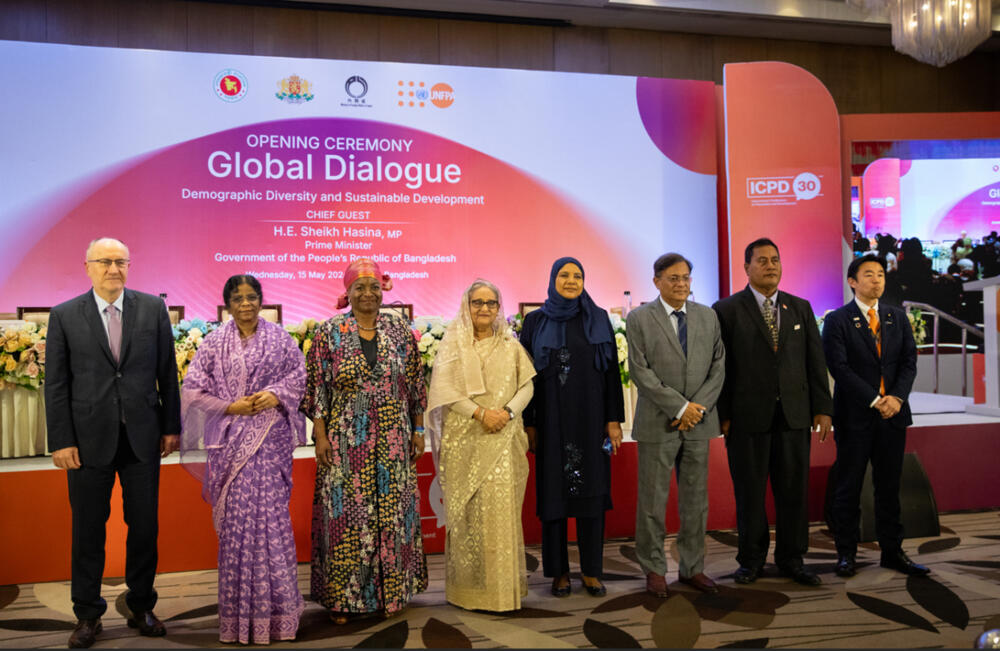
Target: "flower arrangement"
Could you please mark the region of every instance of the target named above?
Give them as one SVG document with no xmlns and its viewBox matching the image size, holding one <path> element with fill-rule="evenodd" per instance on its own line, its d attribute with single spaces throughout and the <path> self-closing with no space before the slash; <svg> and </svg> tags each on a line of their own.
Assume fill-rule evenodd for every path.
<svg viewBox="0 0 1000 651">
<path fill-rule="evenodd" d="M 925 320 L 920 309 L 912 307 L 907 309 L 907 316 L 911 326 L 913 333 L 915 344 L 919 345 L 923 344 L 926 339 L 927 333 Z"/>
<path fill-rule="evenodd" d="M 8 327 L 0 336 L 0 389 L 19 386 L 37 390 L 44 379 L 45 352 L 47 327 L 33 322 L 29 322 L 19 327 Z"/>
<path fill-rule="evenodd" d="M 197 318 L 189 320 L 185 319 L 172 327 L 174 339 L 175 356 L 178 372 L 178 380 L 181 385 L 188 371 L 188 367 L 205 335 L 218 328 L 220 324 L 216 322 L 208 322 Z"/>
<path fill-rule="evenodd" d="M 523 327 L 523 316 L 519 313 L 508 316 L 506 320 L 515 338 L 519 338 L 521 332 Z"/>
<path fill-rule="evenodd" d="M 440 343 L 444 336 L 447 323 L 439 317 L 419 317 L 414 322 L 414 335 L 418 343 L 418 348 L 423 362 L 425 381 L 429 384 L 433 365 Z"/>
<path fill-rule="evenodd" d="M 285 331 L 294 339 L 304 355 L 309 351 L 319 323 L 317 320 L 309 318 L 297 324 L 289 324 L 284 326 Z"/>
<path fill-rule="evenodd" d="M 626 335 L 626 321 L 619 315 L 615 313 L 611 313 L 610 318 L 615 340 L 619 370 L 622 386 L 628 388 L 630 385 L 630 375 L 628 363 L 628 345 Z"/>
</svg>

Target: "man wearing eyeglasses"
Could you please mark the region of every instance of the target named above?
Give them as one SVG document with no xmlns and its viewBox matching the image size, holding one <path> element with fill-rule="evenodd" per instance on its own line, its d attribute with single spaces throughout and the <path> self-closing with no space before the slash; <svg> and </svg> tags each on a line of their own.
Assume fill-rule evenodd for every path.
<svg viewBox="0 0 1000 651">
<path fill-rule="evenodd" d="M 110 498 L 116 475 L 122 484 L 124 518 L 129 528 L 126 544 L 126 604 L 131 612 L 127 623 L 145 636 L 163 636 L 166 629 L 152 611 L 158 595 L 153 586 L 157 562 L 157 514 L 160 459 L 178 449 L 180 425 L 180 402 L 172 331 L 165 303 L 158 297 L 124 288 L 130 264 L 128 247 L 116 239 L 102 238 L 89 243 L 84 264 L 93 289 L 52 309 L 48 326 L 45 392 L 48 442 L 56 466 L 67 470 L 72 519 L 72 572 L 71 595 L 77 624 L 69 640 L 69 648 L 91 647 L 102 628 L 100 619 L 107 607 L 100 591 L 105 560 L 105 525 L 110 513 Z"/>
<path fill-rule="evenodd" d="M 689 300 L 692 264 L 678 253 L 668 253 L 655 260 L 653 282 L 659 291 L 658 299 L 644 304 L 627 315 L 630 375 L 639 392 L 632 435 L 638 446 L 638 497 L 636 517 L 636 553 L 647 580 L 647 591 L 661 598 L 670 596 L 665 577 L 667 565 L 664 549 L 666 507 L 672 473 L 676 465 L 680 527 L 677 539 L 680 582 L 711 595 L 718 592 L 717 584 L 703 572 L 708 505 L 707 480 L 710 439 L 721 435 L 716 406 L 724 381 L 725 355 L 718 318 L 711 308 Z"/>
</svg>

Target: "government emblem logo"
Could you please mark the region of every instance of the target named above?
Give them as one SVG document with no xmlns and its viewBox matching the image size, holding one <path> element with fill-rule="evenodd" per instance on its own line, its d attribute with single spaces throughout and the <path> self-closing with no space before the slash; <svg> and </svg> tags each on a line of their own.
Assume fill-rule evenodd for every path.
<svg viewBox="0 0 1000 651">
<path fill-rule="evenodd" d="M 298 75 L 294 74 L 277 82 L 279 89 L 275 96 L 280 100 L 293 104 L 297 104 L 310 101 L 315 97 L 310 91 L 312 86 L 310 81 L 300 78 Z"/>
<path fill-rule="evenodd" d="M 242 100 L 245 96 L 247 91 L 247 77 L 237 70 L 233 69 L 225 69 L 218 73 L 213 80 L 213 88 L 217 96 L 224 101 L 229 102 L 234 102 Z"/>
</svg>

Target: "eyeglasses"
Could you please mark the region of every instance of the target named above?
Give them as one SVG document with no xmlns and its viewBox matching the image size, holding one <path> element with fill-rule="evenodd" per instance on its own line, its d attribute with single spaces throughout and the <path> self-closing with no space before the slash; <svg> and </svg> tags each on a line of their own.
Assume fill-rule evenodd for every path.
<svg viewBox="0 0 1000 651">
<path fill-rule="evenodd" d="M 668 283 L 673 284 L 689 284 L 691 281 L 691 275 L 671 275 L 664 278 Z"/>
<path fill-rule="evenodd" d="M 470 305 L 473 309 L 480 310 L 484 305 L 490 310 L 497 310 L 499 306 L 499 301 L 495 300 L 488 300 L 474 299 L 470 301 Z"/>
<path fill-rule="evenodd" d="M 244 296 L 237 295 L 230 298 L 230 302 L 234 305 L 241 305 L 244 301 L 252 304 L 257 303 L 260 299 L 259 295 L 253 294 L 248 295 Z"/>
<path fill-rule="evenodd" d="M 105 269 L 109 269 L 113 264 L 119 269 L 123 270 L 128 268 L 130 264 L 130 259 L 90 259 L 85 262 L 99 264 Z"/>
</svg>

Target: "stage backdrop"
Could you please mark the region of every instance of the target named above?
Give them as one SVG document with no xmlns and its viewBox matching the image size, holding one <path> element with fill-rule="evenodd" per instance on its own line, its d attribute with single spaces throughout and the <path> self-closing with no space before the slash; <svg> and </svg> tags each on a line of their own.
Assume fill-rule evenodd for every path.
<svg viewBox="0 0 1000 651">
<path fill-rule="evenodd" d="M 234 273 L 252 273 L 262 280 L 266 303 L 283 303 L 285 322 L 331 315 L 347 261 L 358 256 L 374 257 L 396 280 L 385 300 L 414 304 L 415 314 L 453 316 L 462 290 L 479 275 L 495 281 L 504 293 L 507 314 L 517 311 L 517 301 L 543 301 L 551 261 L 568 254 L 583 261 L 591 294 L 605 307 L 623 304 L 623 291 L 630 290 L 636 304 L 653 296 L 651 261 L 668 250 L 681 251 L 695 262 L 695 299 L 711 303 L 718 295 L 714 86 L 709 82 L 461 67 L 132 50 L 0 41 L 0 77 L 17 95 L 0 105 L 0 228 L 0 311 L 62 302 L 87 288 L 82 266 L 86 243 L 96 236 L 117 236 L 130 246 L 133 263 L 128 284 L 135 289 L 168 294 L 167 303 L 186 306 L 186 315 L 214 318 L 224 280 Z"/>
<path fill-rule="evenodd" d="M 836 107 L 827 89 L 816 77 L 800 67 L 780 62 L 755 62 L 724 65 L 724 100 L 728 197 L 729 285 L 731 293 L 743 289 L 747 282 L 744 266 L 744 247 L 759 237 L 770 237 L 779 247 L 783 265 L 782 290 L 809 299 L 817 316 L 844 303 L 844 262 L 851 252 L 841 228 L 842 215 L 839 120 Z"/>
</svg>

